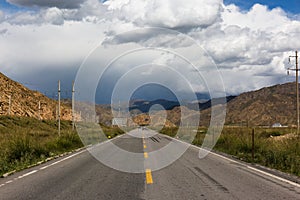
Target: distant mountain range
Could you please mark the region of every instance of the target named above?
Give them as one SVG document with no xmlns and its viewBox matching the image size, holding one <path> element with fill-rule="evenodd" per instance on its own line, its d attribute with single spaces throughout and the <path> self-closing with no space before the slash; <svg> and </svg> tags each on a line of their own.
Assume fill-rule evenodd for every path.
<svg viewBox="0 0 300 200">
<path fill-rule="evenodd" d="M 256 91 L 252 91 L 240 94 L 239 96 L 230 96 L 226 97 L 227 106 L 226 106 L 227 110 L 225 124 L 229 125 L 258 126 L 271 126 L 276 123 L 289 126 L 296 125 L 296 87 L 295 83 L 287 83 L 263 88 Z M 138 103 L 133 103 L 132 109 L 137 109 L 143 112 L 147 112 L 152 105 L 156 104 L 160 104 L 167 110 L 170 121 L 175 124 L 180 124 L 180 108 L 178 102 L 164 100 L 150 101 L 145 101 L 139 100 Z M 197 111 L 199 106 L 201 116 L 200 125 L 209 126 L 212 100 L 201 103 L 188 103 L 181 106 L 187 109 Z M 222 98 L 213 100 L 215 106 L 225 101 Z"/>
<path fill-rule="evenodd" d="M 230 96 L 226 97 L 227 107 L 226 124 L 231 125 L 268 126 L 277 123 L 290 126 L 296 124 L 296 88 L 295 83 L 284 83 L 286 84 L 277 85 L 260 89 L 260 90 L 243 93 L 238 96 Z M 26 116 L 44 119 L 56 119 L 57 109 L 57 101 L 49 98 L 38 92 L 30 90 L 19 83 L 12 80 L 0 73 L 0 115 L 7 115 Z M 214 107 L 224 103 L 224 99 L 215 99 L 204 102 L 196 102 L 192 103 L 186 102 L 182 105 L 178 102 L 161 99 L 150 101 L 140 99 L 130 101 L 129 109 L 135 116 L 140 113 L 148 113 L 150 108 L 155 112 L 154 116 L 157 115 L 157 119 L 153 119 L 154 121 L 161 122 L 163 112 L 167 111 L 167 119 L 169 125 L 174 124 L 179 125 L 181 113 L 187 111 L 191 113 L 190 117 L 193 121 L 193 115 L 197 113 L 199 107 L 201 116 L 200 124 L 208 126 L 210 120 L 210 116 L 212 101 L 214 102 Z M 100 122 L 109 125 L 111 124 L 113 116 L 109 105 L 96 105 L 96 112 L 99 117 Z M 62 119 L 71 120 L 71 105 L 69 100 L 62 103 Z M 152 109 L 155 104 L 162 106 Z M 41 106 L 39 111 L 39 101 Z M 165 108 L 162 111 L 161 107 Z"/>
<path fill-rule="evenodd" d="M 150 108 L 154 105 L 158 105 L 162 106 L 165 110 L 171 110 L 175 107 L 180 106 L 180 103 L 178 102 L 161 99 L 157 99 L 159 100 L 150 101 L 144 100 L 132 100 L 130 104 L 129 110 L 131 111 L 134 110 L 138 110 L 142 112 L 143 113 L 149 112 Z"/>
<path fill-rule="evenodd" d="M 173 101 L 161 99 L 151 101 L 143 100 L 132 100 L 130 104 L 129 110 L 138 110 L 142 112 L 143 113 L 149 112 L 149 109 L 154 105 L 160 105 L 166 110 L 171 110 L 175 108 L 176 107 L 180 106 L 184 106 L 192 110 L 200 111 L 203 110 L 210 108 L 212 105 L 212 100 L 209 100 L 201 102 L 200 101 L 196 103 L 187 102 L 183 102 L 183 104 L 181 105 L 180 102 Z M 215 105 L 222 104 L 225 102 L 227 103 L 235 98 L 237 96 L 230 96 L 226 97 L 225 101 L 224 98 L 219 98 L 213 99 L 213 104 Z M 158 106 L 155 110 L 160 110 Z"/>
</svg>

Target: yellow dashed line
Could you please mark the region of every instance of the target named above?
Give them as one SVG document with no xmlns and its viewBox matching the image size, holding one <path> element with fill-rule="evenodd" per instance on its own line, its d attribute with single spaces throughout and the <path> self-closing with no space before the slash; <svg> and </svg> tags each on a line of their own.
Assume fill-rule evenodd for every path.
<svg viewBox="0 0 300 200">
<path fill-rule="evenodd" d="M 146 169 L 146 183 L 149 184 L 153 184 L 152 174 L 151 173 L 151 169 Z"/>
<path fill-rule="evenodd" d="M 148 148 L 147 147 L 144 143 L 144 149 Z"/>
<path fill-rule="evenodd" d="M 148 158 L 148 153 L 146 152 L 144 152 L 144 158 Z"/>
</svg>

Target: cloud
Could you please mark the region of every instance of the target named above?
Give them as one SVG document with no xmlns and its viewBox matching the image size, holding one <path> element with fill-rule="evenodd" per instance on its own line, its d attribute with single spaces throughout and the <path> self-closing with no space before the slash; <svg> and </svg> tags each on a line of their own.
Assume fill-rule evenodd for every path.
<svg viewBox="0 0 300 200">
<path fill-rule="evenodd" d="M 7 29 L 3 29 L 1 30 L 0 31 L 0 35 L 2 35 L 6 34 L 8 30 Z"/>
<path fill-rule="evenodd" d="M 274 31 L 278 32 L 281 31 L 281 27 L 290 22 L 290 20 L 287 15 L 283 10 L 279 8 L 275 8 L 271 10 L 268 9 L 268 7 L 260 4 L 255 4 L 248 12 L 243 12 L 236 6 L 232 4 L 225 7 L 224 12 L 222 12 L 223 26 L 232 25 L 236 25 L 243 28 L 247 27 L 253 30 L 269 31 L 270 28 L 274 33 Z"/>
<path fill-rule="evenodd" d="M 146 26 L 161 27 L 175 29 L 179 29 L 183 30 L 195 27 L 205 27 L 209 26 L 214 23 L 219 19 L 219 15 L 221 10 L 221 0 L 209 0 L 211 1 L 201 0 L 196 1 L 194 0 L 188 0 L 184 1 L 178 0 L 167 0 L 163 1 L 159 0 L 144 1 L 136 0 L 114 0 L 103 3 L 108 6 L 108 10 L 114 13 L 116 17 L 123 21 L 131 22 L 139 26 Z"/>
<path fill-rule="evenodd" d="M 7 0 L 9 3 L 20 6 L 33 7 L 50 7 L 65 8 L 70 9 L 79 8 L 82 3 L 86 1 L 86 0 L 47 0 Z"/>
<path fill-rule="evenodd" d="M 56 25 L 62 25 L 66 21 L 72 21 L 91 22 L 96 23 L 104 19 L 104 14 L 107 12 L 105 8 L 102 3 L 97 0 L 86 0 L 79 8 L 75 9 L 63 9 L 55 7 L 48 8 L 44 8 L 37 11 L 28 11 L 13 13 L 6 16 L 5 22 L 12 24 L 19 25 L 28 25 L 32 24 L 35 25 L 48 24 L 48 23 Z M 1 20 L 1 12 L 0 14 L 0 22 Z"/>
<path fill-rule="evenodd" d="M 88 54 L 99 42 L 103 36 L 102 30 L 106 25 L 99 25 L 95 26 L 94 23 L 70 21 L 59 26 L 51 24 L 35 25 L 28 25 L 18 26 L 6 23 L 1 24 L 1 29 L 6 30 L 6 34 L 0 36 L 0 42 L 1 44 L 0 49 L 2 53 L 0 56 L 0 60 L 1 66 L 5 66 L 3 70 L 10 74 L 26 74 L 36 70 L 50 67 L 59 71 L 63 67 L 70 67 L 77 68 Z"/>
<path fill-rule="evenodd" d="M 295 20 L 289 19 L 282 10 L 278 9 L 269 10 L 264 6 L 257 4 L 255 4 L 249 12 L 242 12 L 234 5 L 225 6 L 222 15 L 223 20 L 222 24 L 222 28 L 211 31 L 210 36 L 206 36 L 205 47 L 213 58 L 219 65 L 220 67 L 233 68 L 238 68 L 243 70 L 244 66 L 252 66 L 252 70 L 256 70 L 258 66 L 267 66 L 273 63 L 274 58 L 285 56 L 285 53 L 300 48 L 300 43 L 296 36 L 300 34 L 300 22 Z M 276 65 L 272 64 L 273 68 L 280 68 L 279 64 L 283 66 L 285 64 L 281 62 Z"/>
<path fill-rule="evenodd" d="M 27 12 L 23 13 L 18 13 L 11 16 L 8 16 L 6 22 L 11 23 L 9 24 L 24 25 L 28 25 L 33 24 L 37 25 L 41 24 L 50 23 L 56 25 L 61 25 L 64 23 L 64 19 L 62 10 L 59 9 L 54 7 L 55 8 L 51 8 L 43 10 L 42 10 L 38 13 Z"/>
<path fill-rule="evenodd" d="M 286 59 L 296 49 L 300 49 L 300 20 L 296 17 L 292 18 L 282 10 L 278 8 L 270 10 L 264 5 L 256 4 L 248 11 L 242 11 L 235 5 L 223 5 L 221 0 L 189 0 L 185 1 L 173 0 L 160 1 L 156 0 L 143 1 L 139 0 L 114 0 L 106 1 L 103 5 L 99 0 L 51 1 L 22 1 L 12 0 L 9 2 L 21 5 L 43 7 L 36 10 L 24 10 L 13 13 L 4 13 L 0 10 L 0 64 L 5 73 L 21 79 L 26 76 L 26 80 L 30 80 L 31 71 L 42 71 L 51 67 L 53 71 L 61 72 L 66 68 L 71 71 L 78 68 L 84 59 L 97 44 L 112 45 L 103 57 L 114 55 L 130 45 L 138 47 L 157 46 L 164 48 L 176 49 L 185 56 L 189 56 L 199 69 L 213 81 L 214 73 L 209 71 L 212 65 L 208 61 L 208 57 L 199 52 L 191 40 L 187 40 L 186 35 L 192 39 L 205 50 L 218 67 L 223 75 L 225 87 L 229 94 L 236 94 L 272 84 L 281 83 L 286 75 L 287 64 Z M 151 60 L 154 54 L 143 54 L 124 61 L 122 66 L 112 70 L 109 80 L 114 80 L 127 67 Z M 171 62 L 172 56 L 158 56 L 157 62 L 175 66 L 183 71 L 186 69 L 185 63 L 179 62 Z M 156 74 L 156 76 L 165 76 L 168 83 L 173 82 L 184 93 L 183 89 L 174 78 L 165 74 Z M 203 90 L 204 86 L 198 83 L 193 83 L 193 87 Z M 150 69 L 144 74 L 155 74 L 154 68 Z M 194 80 L 192 73 L 186 73 L 190 80 Z M 153 31 L 152 26 L 162 28 Z M 174 30 L 178 31 L 176 36 L 174 39 Z"/>
</svg>

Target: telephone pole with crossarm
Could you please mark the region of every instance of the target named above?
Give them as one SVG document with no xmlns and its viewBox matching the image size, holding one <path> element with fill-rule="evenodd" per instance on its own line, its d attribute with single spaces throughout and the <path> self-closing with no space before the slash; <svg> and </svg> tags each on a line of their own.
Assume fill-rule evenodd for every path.
<svg viewBox="0 0 300 200">
<path fill-rule="evenodd" d="M 299 137 L 299 85 L 298 74 L 299 70 L 298 65 L 298 51 L 295 51 L 295 56 L 289 56 L 289 61 L 289 63 L 291 59 L 290 58 L 295 58 L 295 68 L 291 69 L 292 68 L 288 68 L 288 75 L 290 70 L 292 71 L 295 71 L 296 73 L 296 101 L 297 117 L 297 134 Z"/>
</svg>

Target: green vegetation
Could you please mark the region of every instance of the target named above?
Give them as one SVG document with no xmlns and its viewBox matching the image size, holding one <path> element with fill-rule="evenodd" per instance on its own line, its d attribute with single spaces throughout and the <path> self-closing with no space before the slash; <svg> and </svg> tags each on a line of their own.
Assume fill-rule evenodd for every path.
<svg viewBox="0 0 300 200">
<path fill-rule="evenodd" d="M 254 160 L 252 161 L 252 129 L 244 127 L 225 127 L 214 148 L 214 150 L 226 153 L 234 156 L 246 162 L 252 162 L 289 173 L 300 176 L 300 138 L 296 138 L 295 129 L 287 128 L 255 128 Z M 207 134 L 207 128 L 198 128 L 196 137 L 194 139 L 193 144 L 201 146 L 205 137 Z M 161 133 L 173 136 L 172 132 L 177 129 L 172 130 L 169 128 L 164 128 Z"/>
<path fill-rule="evenodd" d="M 32 118 L 20 117 L 0 116 L 0 176 L 12 170 L 20 170 L 25 168 L 40 161 L 43 161 L 50 157 L 74 150 L 83 146 L 81 139 L 78 135 L 77 132 L 72 130 L 72 125 L 70 121 L 61 121 L 61 136 L 58 136 L 57 126 L 57 122 L 53 120 L 42 120 L 42 121 Z M 103 126 L 101 126 L 106 136 L 112 138 L 123 133 L 120 129 Z"/>
<path fill-rule="evenodd" d="M 161 133 L 167 135 L 171 137 L 173 137 L 177 134 L 178 128 L 179 127 L 172 127 L 168 128 L 164 127 L 160 132 Z"/>
</svg>

